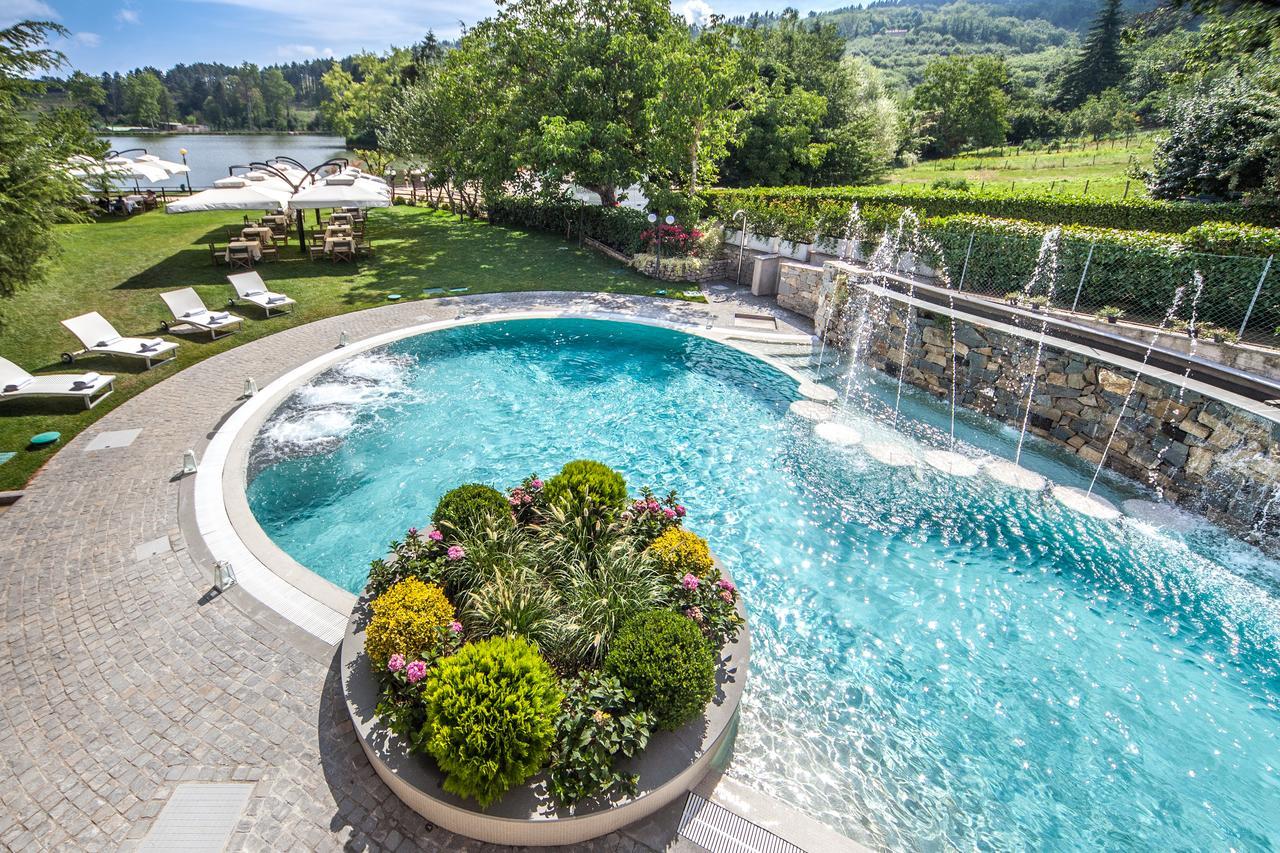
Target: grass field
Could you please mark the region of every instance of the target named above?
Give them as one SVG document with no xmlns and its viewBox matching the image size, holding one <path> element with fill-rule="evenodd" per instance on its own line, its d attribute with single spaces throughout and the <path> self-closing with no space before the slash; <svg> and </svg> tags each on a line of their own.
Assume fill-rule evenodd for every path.
<svg viewBox="0 0 1280 853">
<path fill-rule="evenodd" d="M 598 255 L 569 246 L 552 236 L 497 227 L 422 208 L 396 207 L 370 212 L 368 230 L 376 255 L 355 265 L 305 261 L 294 242 L 282 248 L 280 260 L 259 265 L 259 271 L 271 289 L 289 294 L 299 302 L 294 314 L 263 320 L 256 309 L 232 309 L 245 318 L 241 332 L 211 343 L 206 335 L 163 335 L 180 343 L 177 361 L 144 372 L 139 366 L 99 357 L 79 359 L 71 366 L 60 364 L 60 354 L 80 346 L 58 321 L 96 309 L 125 336 L 159 336 L 161 323 L 170 317 L 159 293 L 193 285 L 211 309 L 225 305 L 231 294 L 225 265 L 212 265 L 207 243 L 226 240 L 226 227 L 241 224 L 240 213 L 169 215 L 160 212 L 62 227 L 61 250 L 46 284 L 0 301 L 0 354 L 35 374 L 90 370 L 117 375 L 116 392 L 91 411 L 83 411 L 78 400 L 12 400 L 0 402 L 0 451 L 16 451 L 16 456 L 0 466 L 0 490 L 20 488 L 59 446 L 117 405 L 189 365 L 230 348 L 295 325 L 387 303 L 387 295 L 397 293 L 406 299 L 421 299 L 426 288 L 469 288 L 469 293 L 546 290 L 603 291 L 649 295 L 668 287 Z M 29 449 L 28 438 L 47 429 L 62 432 L 62 440 L 50 450 Z"/>
<path fill-rule="evenodd" d="M 1128 177 L 1132 165 L 1150 166 L 1156 132 L 1144 132 L 1129 140 L 1104 141 L 1100 143 L 1076 143 L 1058 150 L 1020 151 L 1013 147 L 985 149 L 946 159 L 924 161 L 913 166 L 892 171 L 884 181 L 891 184 L 914 184 L 927 186 L 937 179 L 966 179 L 975 190 L 981 186 L 1025 189 L 1041 189 L 1065 193 L 1120 198 L 1128 191 L 1129 196 L 1145 196 L 1145 189 L 1140 181 Z"/>
</svg>

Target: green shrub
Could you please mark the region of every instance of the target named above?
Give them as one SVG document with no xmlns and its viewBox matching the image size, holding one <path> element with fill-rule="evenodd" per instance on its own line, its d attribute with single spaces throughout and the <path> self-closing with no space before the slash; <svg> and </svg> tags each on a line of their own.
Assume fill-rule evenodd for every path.
<svg viewBox="0 0 1280 853">
<path fill-rule="evenodd" d="M 715 692 L 715 654 L 695 622 L 675 612 L 655 610 L 631 619 L 616 635 L 606 658 L 605 669 L 635 695 L 641 706 L 655 715 L 657 727 L 673 730 L 701 715 Z"/>
<path fill-rule="evenodd" d="M 649 227 L 643 212 L 630 208 L 589 205 L 570 199 L 550 199 L 504 196 L 489 201 L 487 205 L 489 221 L 496 224 L 555 233 L 567 239 L 576 239 L 580 228 L 584 235 L 627 254 L 638 252 L 644 243 L 640 235 Z"/>
<path fill-rule="evenodd" d="M 607 518 L 612 518 L 623 509 L 627 501 L 627 490 L 624 478 L 610 467 L 594 460 L 576 460 L 565 464 L 559 473 L 546 482 L 545 493 L 547 502 L 570 516 L 586 515 Z"/>
<path fill-rule="evenodd" d="M 471 483 L 451 489 L 439 501 L 432 515 L 433 523 L 443 531 L 448 539 L 453 535 L 470 535 L 494 526 L 505 527 L 513 523 L 510 506 L 507 499 L 501 492 L 487 485 Z"/>
<path fill-rule="evenodd" d="M 1280 254 L 1280 228 L 1264 228 L 1245 224 L 1212 222 L 1193 227 L 1184 232 L 1182 240 L 1187 247 L 1197 252 L 1213 254 L 1263 257 Z"/>
<path fill-rule="evenodd" d="M 430 657 L 430 651 L 440 643 L 440 635 L 455 619 L 454 610 L 441 588 L 414 578 L 408 578 L 395 584 L 371 602 L 372 617 L 366 629 L 365 648 L 375 672 L 384 672 L 391 654 L 400 654 L 409 660 Z"/>
<path fill-rule="evenodd" d="M 551 759 L 548 787 L 557 800 L 570 806 L 584 799 L 601 796 L 615 790 L 631 795 L 635 794 L 637 775 L 618 772 L 613 765 L 617 756 L 632 757 L 645 748 L 654 725 L 653 716 L 639 708 L 635 698 L 616 678 L 597 672 L 590 672 L 563 682 L 566 698 L 562 710 L 556 721 L 555 744 Z"/>
<path fill-rule="evenodd" d="M 428 733 L 425 747 L 446 774 L 444 789 L 487 806 L 541 769 L 550 753 L 563 696 L 551 668 L 522 637 L 489 639 L 465 646 L 456 654 L 441 660 L 426 681 L 424 693 Z"/>
<path fill-rule="evenodd" d="M 736 209 L 745 209 L 756 233 L 779 234 L 789 240 L 817 234 L 841 235 L 851 202 L 859 201 L 869 225 L 875 230 L 888 209 L 914 208 L 923 218 L 969 214 L 1057 225 L 1077 224 L 1091 227 L 1178 233 L 1205 222 L 1233 222 L 1275 227 L 1280 225 L 1280 201 L 1214 204 L 1168 201 L 1132 197 L 1125 199 L 1008 189 L 961 190 L 895 186 L 863 186 L 855 187 L 764 187 L 744 189 L 711 189 L 703 191 L 708 216 L 728 222 Z M 754 227 L 759 222 L 769 227 Z"/>
</svg>

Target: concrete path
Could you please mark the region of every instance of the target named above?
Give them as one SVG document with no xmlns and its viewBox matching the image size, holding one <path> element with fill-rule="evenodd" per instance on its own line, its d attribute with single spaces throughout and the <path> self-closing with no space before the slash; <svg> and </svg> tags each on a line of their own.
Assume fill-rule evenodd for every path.
<svg viewBox="0 0 1280 853">
<path fill-rule="evenodd" d="M 263 609 L 239 590 L 211 596 L 211 571 L 199 542 L 186 542 L 178 521 L 183 481 L 175 477 L 185 448 L 200 449 L 238 401 L 246 376 L 264 385 L 297 365 L 332 349 L 343 329 L 355 340 L 411 325 L 493 310 L 582 309 L 733 326 L 736 310 L 760 313 L 770 306 L 743 303 L 730 291 L 711 291 L 711 306 L 606 294 L 504 294 L 400 303 L 282 331 L 203 361 L 121 405 L 63 448 L 35 478 L 21 500 L 0 516 L 0 829 L 0 849 L 112 850 L 132 846 L 144 836 L 177 784 L 186 781 L 241 782 L 255 786 L 228 849 L 313 850 L 490 849 L 431 827 L 397 800 L 373 773 L 354 739 L 340 694 L 335 653 Z M 678 811 L 644 826 L 579 849 L 641 850 L 669 844 Z M 89 450 L 91 442 L 105 432 L 141 430 L 128 446 Z M 782 332 L 805 331 L 804 321 L 775 309 Z"/>
</svg>

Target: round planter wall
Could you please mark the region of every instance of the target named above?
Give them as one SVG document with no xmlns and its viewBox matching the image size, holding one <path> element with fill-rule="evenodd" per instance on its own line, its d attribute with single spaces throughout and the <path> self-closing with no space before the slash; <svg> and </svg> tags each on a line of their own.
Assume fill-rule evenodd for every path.
<svg viewBox="0 0 1280 853">
<path fill-rule="evenodd" d="M 364 650 L 364 626 L 367 620 L 367 598 L 361 598 L 352 614 L 342 646 L 341 660 L 345 701 L 362 748 L 382 781 L 407 805 L 430 822 L 456 834 L 489 843 L 532 846 L 575 844 L 606 835 L 652 814 L 693 789 L 731 747 L 749 662 L 749 632 L 745 622 L 736 641 L 721 649 L 716 693 L 702 717 L 673 732 L 655 732 L 643 754 L 619 764 L 622 769 L 638 774 L 637 796 L 600 803 L 580 803 L 573 814 L 557 806 L 547 793 L 542 774 L 511 790 L 487 809 L 443 790 L 443 775 L 429 756 L 409 754 L 402 740 L 387 730 L 375 713 L 380 688 Z M 737 607 L 745 617 L 741 596 Z"/>
</svg>

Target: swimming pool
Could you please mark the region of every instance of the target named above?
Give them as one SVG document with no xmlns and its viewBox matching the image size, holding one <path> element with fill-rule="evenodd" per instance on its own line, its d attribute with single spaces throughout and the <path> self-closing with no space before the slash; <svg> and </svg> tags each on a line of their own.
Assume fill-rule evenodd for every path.
<svg viewBox="0 0 1280 853">
<path fill-rule="evenodd" d="M 1270 848 L 1280 840 L 1280 589 L 1274 564 L 1209 528 L 1184 537 L 1157 535 L 1133 523 L 1100 523 L 985 478 L 951 479 L 929 469 L 888 469 L 856 448 L 838 449 L 815 439 L 811 425 L 787 413 L 796 382 L 762 361 L 712 341 L 657 327 L 568 319 L 476 324 L 434 332 L 352 357 L 293 393 L 263 427 L 253 443 L 248 498 L 257 520 L 278 545 L 306 566 L 354 592 L 389 540 L 426 520 L 440 494 L 463 480 L 508 485 L 534 470 L 547 475 L 571 458 L 596 457 L 623 471 L 632 487 L 678 488 L 696 523 L 743 588 L 752 619 L 753 659 L 732 774 L 867 843 L 901 849 Z M 899 426 L 909 442 L 933 440 L 948 414 L 934 402 L 908 394 Z M 959 430 L 968 450 L 1010 453 L 1015 436 L 1004 428 L 965 417 Z M 1092 474 L 1037 447 L 1023 462 L 1058 481 L 1078 486 Z"/>
</svg>

